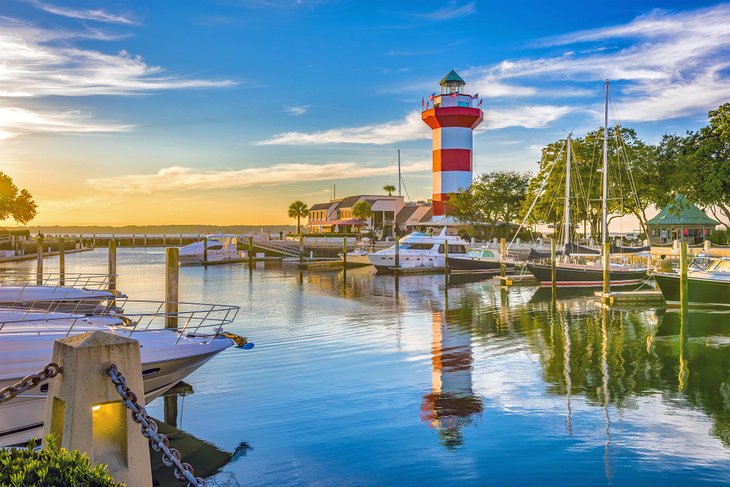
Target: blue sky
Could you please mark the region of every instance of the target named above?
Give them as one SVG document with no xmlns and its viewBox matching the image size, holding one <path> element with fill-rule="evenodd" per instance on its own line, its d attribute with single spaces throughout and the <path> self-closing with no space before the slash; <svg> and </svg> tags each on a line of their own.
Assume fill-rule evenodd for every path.
<svg viewBox="0 0 730 487">
<path fill-rule="evenodd" d="M 413 2 L 287 1 L 79 2 L 56 0 L 4 0 L 0 9 L 0 167 L 35 195 L 41 207 L 35 223 L 119 224 L 136 223 L 286 223 L 286 207 L 295 198 L 311 203 L 328 199 L 335 182 L 339 193 L 379 192 L 384 183 L 395 183 L 395 148 L 402 149 L 405 185 L 412 200 L 430 197 L 430 134 L 419 115 L 421 99 L 437 89 L 439 79 L 454 67 L 466 80 L 468 90 L 484 98 L 485 120 L 475 136 L 475 173 L 498 169 L 534 170 L 540 147 L 574 129 L 579 135 L 600 125 L 602 79 L 611 78 L 616 109 L 611 118 L 636 129 L 643 139 L 655 143 L 663 133 L 681 133 L 704 125 L 709 110 L 730 99 L 730 4 L 713 2 L 615 2 L 587 7 L 584 2 L 481 2 L 477 1 Z"/>
</svg>

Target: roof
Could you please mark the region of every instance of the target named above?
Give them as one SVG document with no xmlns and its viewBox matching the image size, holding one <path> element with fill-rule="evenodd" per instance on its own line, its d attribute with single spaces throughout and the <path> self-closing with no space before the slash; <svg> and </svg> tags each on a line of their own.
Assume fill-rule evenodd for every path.
<svg viewBox="0 0 730 487">
<path fill-rule="evenodd" d="M 343 208 L 350 208 L 362 198 L 362 195 L 359 195 L 355 196 L 351 196 L 343 198 L 340 202 L 337 207 L 338 209 Z"/>
<path fill-rule="evenodd" d="M 662 209 L 659 214 L 647 221 L 647 225 L 691 225 L 716 226 L 721 223 L 709 217 L 695 205 L 686 201 L 684 196 L 678 195 L 675 200 Z"/>
<path fill-rule="evenodd" d="M 401 210 L 396 216 L 396 224 L 402 224 L 406 223 L 409 218 L 417 211 L 419 207 L 415 205 L 411 205 L 407 206 L 404 206 Z"/>
<path fill-rule="evenodd" d="M 315 204 L 308 209 L 311 211 L 316 210 L 320 210 L 327 209 L 333 204 L 331 203 L 318 203 L 316 204 Z"/>
<path fill-rule="evenodd" d="M 452 83 L 456 82 L 457 83 L 466 84 L 464 80 L 452 69 L 440 82 L 439 84 L 442 86 L 448 83 Z"/>
</svg>

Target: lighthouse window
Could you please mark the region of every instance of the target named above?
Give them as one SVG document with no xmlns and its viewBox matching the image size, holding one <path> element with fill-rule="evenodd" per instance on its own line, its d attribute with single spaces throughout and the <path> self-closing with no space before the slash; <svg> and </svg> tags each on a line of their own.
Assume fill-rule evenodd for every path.
<svg viewBox="0 0 730 487">
<path fill-rule="evenodd" d="M 465 107 L 470 107 L 471 104 L 469 102 L 465 102 L 459 101 L 458 104 L 458 106 Z"/>
</svg>

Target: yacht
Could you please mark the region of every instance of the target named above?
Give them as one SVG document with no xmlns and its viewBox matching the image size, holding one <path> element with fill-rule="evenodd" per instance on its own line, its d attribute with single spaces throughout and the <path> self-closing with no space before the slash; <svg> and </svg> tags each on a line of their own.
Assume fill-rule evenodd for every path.
<svg viewBox="0 0 730 487">
<path fill-rule="evenodd" d="M 65 313 L 12 310 L 0 310 L 0 389 L 12 385 L 24 377 L 39 370 L 52 360 L 54 340 L 72 335 L 100 330 L 133 338 L 140 343 L 145 402 L 149 402 L 158 397 L 219 353 L 235 344 L 233 338 L 246 349 L 251 347 L 244 339 L 223 333 L 221 326 L 234 320 L 238 307 L 211 306 L 195 311 L 183 311 L 177 314 L 181 324 L 186 324 L 181 328 L 166 328 L 155 325 L 153 316 L 144 313 L 136 317 L 125 315 L 85 316 Z M 41 438 L 48 383 L 18 396 L 10 401 L 0 404 L 0 447 L 22 444 L 32 437 Z"/>
<path fill-rule="evenodd" d="M 359 241 L 354 249 L 346 253 L 347 262 L 349 266 L 367 266 L 372 265 L 368 256 L 373 245 L 370 239 L 366 237 Z M 344 260 L 344 256 L 342 252 L 338 254 L 341 260 Z"/>
<path fill-rule="evenodd" d="M 227 261 L 236 261 L 243 258 L 243 254 L 238 251 L 238 240 L 239 236 L 228 234 L 215 234 L 207 236 L 207 262 L 212 263 L 219 263 Z M 199 241 L 180 248 L 179 257 L 181 265 L 198 265 L 203 263 L 204 257 L 204 245 L 205 241 Z"/>
<path fill-rule="evenodd" d="M 27 285 L 25 286 L 0 286 L 0 308 L 23 308 L 47 311 L 54 311 L 84 314 L 92 314 L 101 309 L 107 309 L 109 304 L 127 296 L 115 290 L 100 290 L 80 289 L 62 286 L 43 286 Z"/>
<path fill-rule="evenodd" d="M 499 272 L 501 268 L 501 261 L 502 257 L 501 253 L 495 250 L 483 247 L 468 250 L 466 254 L 448 255 L 448 266 L 451 271 L 462 271 L 483 272 L 487 273 L 492 272 Z M 511 271 L 515 269 L 516 263 L 512 260 L 505 260 L 504 264 L 507 270 Z"/>
<path fill-rule="evenodd" d="M 688 305 L 694 307 L 700 307 L 726 309 L 730 310 L 730 258 L 723 257 L 721 258 L 711 258 L 699 265 L 693 265 L 688 271 Z M 667 303 L 671 307 L 681 306 L 680 292 L 680 277 L 678 273 L 656 272 L 653 276 Z"/>
<path fill-rule="evenodd" d="M 446 234 L 445 226 L 438 235 L 421 232 L 414 232 L 399 240 L 399 268 L 443 268 L 445 264 L 444 259 L 445 249 L 449 256 L 466 254 L 469 243 L 460 237 Z M 396 245 L 386 249 L 368 254 L 369 259 L 379 272 L 386 272 L 391 270 L 395 267 Z M 448 248 L 443 247 L 447 244 Z"/>
</svg>

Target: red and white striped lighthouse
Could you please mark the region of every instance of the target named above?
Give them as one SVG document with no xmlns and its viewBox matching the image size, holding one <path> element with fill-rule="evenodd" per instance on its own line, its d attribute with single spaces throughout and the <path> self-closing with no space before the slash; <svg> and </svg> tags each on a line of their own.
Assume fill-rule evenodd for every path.
<svg viewBox="0 0 730 487">
<path fill-rule="evenodd" d="M 434 221 L 443 218 L 449 211 L 446 203 L 450 194 L 466 188 L 472 183 L 472 151 L 473 129 L 479 125 L 483 119 L 482 109 L 475 102 L 476 97 L 464 92 L 465 81 L 452 69 L 440 82 L 441 90 L 440 94 L 434 93 L 422 113 L 422 120 L 433 130 L 432 155 L 433 187 L 433 211 Z"/>
</svg>

